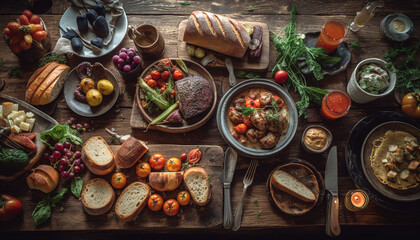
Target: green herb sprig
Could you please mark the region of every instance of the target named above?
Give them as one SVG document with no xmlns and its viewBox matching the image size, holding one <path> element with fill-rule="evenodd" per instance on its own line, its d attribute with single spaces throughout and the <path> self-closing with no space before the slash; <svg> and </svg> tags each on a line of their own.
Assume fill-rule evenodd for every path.
<svg viewBox="0 0 420 240">
<path fill-rule="evenodd" d="M 49 194 L 40 201 L 37 205 L 32 213 L 32 217 L 34 221 L 36 226 L 38 226 L 45 222 L 50 218 L 51 214 L 52 207 L 56 207 L 63 199 L 68 190 L 67 188 L 63 188 L 57 195 L 52 198 L 50 194 Z"/>
</svg>

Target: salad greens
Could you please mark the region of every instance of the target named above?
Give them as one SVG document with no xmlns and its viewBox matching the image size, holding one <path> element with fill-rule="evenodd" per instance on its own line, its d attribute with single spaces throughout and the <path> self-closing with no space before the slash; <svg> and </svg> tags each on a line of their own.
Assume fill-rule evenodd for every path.
<svg viewBox="0 0 420 240">
<path fill-rule="evenodd" d="M 52 198 L 51 198 L 50 194 L 49 194 L 42 199 L 37 205 L 32 213 L 32 217 L 34 220 L 36 226 L 38 226 L 43 223 L 47 221 L 51 215 L 51 213 L 52 207 L 56 207 L 63 199 L 68 190 L 67 188 L 63 188 L 57 195 Z"/>
<path fill-rule="evenodd" d="M 54 140 L 54 141 L 63 143 L 68 139 L 72 142 L 77 145 L 82 145 L 83 143 L 82 139 L 79 137 L 79 133 L 75 130 L 70 128 L 68 124 L 64 124 L 64 125 L 57 124 L 51 129 L 43 132 L 40 136 L 41 141 L 51 148 L 52 149 L 54 149 L 54 145 L 53 147 L 49 142 L 50 139 Z"/>
<path fill-rule="evenodd" d="M 286 88 L 290 89 L 291 85 L 301 96 L 301 100 L 296 103 L 299 112 L 299 116 L 307 117 L 306 110 L 309 106 L 310 101 L 320 104 L 324 95 L 330 91 L 314 87 L 307 86 L 306 80 L 298 64 L 298 59 L 304 57 L 307 65 L 317 81 L 323 79 L 322 68 L 322 64 L 328 64 L 340 62 L 340 58 L 329 56 L 326 50 L 322 48 L 310 48 L 306 47 L 301 36 L 296 33 L 296 22 L 295 17 L 297 13 L 297 9 L 293 5 L 291 12 L 289 24 L 280 32 L 285 34 L 284 38 L 270 31 L 270 38 L 273 42 L 278 55 L 277 56 L 277 62 L 272 71 L 272 76 L 279 70 L 285 70 L 288 74 L 290 79 L 286 84 Z"/>
</svg>

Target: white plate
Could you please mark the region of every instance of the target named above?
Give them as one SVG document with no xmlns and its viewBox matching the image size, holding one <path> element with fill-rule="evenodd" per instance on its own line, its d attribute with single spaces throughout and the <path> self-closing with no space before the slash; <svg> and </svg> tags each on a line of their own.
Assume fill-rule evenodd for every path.
<svg viewBox="0 0 420 240">
<path fill-rule="evenodd" d="M 107 54 L 116 48 L 122 41 L 126 35 L 128 23 L 127 18 L 124 10 L 122 14 L 117 21 L 115 30 L 114 31 L 114 35 L 111 41 L 108 45 L 103 47 L 101 52 L 98 54 L 96 54 L 91 50 L 89 48 L 83 47 L 83 50 L 79 53 L 75 53 L 79 56 L 85 58 L 93 58 L 100 57 Z M 71 6 L 63 14 L 59 24 L 65 29 L 68 27 L 73 27 L 71 28 L 77 29 L 77 25 L 76 18 L 79 14 L 77 8 Z M 60 35 L 61 37 L 64 33 L 60 28 Z"/>
</svg>

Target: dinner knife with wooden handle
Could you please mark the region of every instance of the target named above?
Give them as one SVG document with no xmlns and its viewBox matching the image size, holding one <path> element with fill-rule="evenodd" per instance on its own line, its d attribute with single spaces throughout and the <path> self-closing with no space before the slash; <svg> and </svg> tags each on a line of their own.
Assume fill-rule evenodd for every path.
<svg viewBox="0 0 420 240">
<path fill-rule="evenodd" d="M 339 211 L 338 185 L 338 180 L 337 157 L 337 147 L 333 146 L 330 150 L 327 160 L 325 172 L 325 189 L 331 193 L 329 195 L 328 193 L 327 209 L 326 230 L 326 234 L 331 237 L 336 237 L 340 235 L 341 231 L 339 223 L 339 219 L 338 215 Z"/>
</svg>

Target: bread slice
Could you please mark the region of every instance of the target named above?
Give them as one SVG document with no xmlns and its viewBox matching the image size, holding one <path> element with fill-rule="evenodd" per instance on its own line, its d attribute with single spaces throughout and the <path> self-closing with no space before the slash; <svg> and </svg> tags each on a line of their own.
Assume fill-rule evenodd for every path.
<svg viewBox="0 0 420 240">
<path fill-rule="evenodd" d="M 104 214 L 110 210 L 115 200 L 115 192 L 107 181 L 101 178 L 94 178 L 84 185 L 82 190 L 81 197 L 83 207 L 86 212 L 91 215 L 100 215 Z"/>
<path fill-rule="evenodd" d="M 31 100 L 34 94 L 37 90 L 38 88 L 55 68 L 60 64 L 56 62 L 53 62 L 46 64 L 42 71 L 38 74 L 36 74 L 37 72 L 36 70 L 34 74 L 32 74 L 37 76 L 33 78 L 31 75 L 31 77 L 27 85 L 27 88 L 25 94 L 25 101 L 28 103 L 32 104 Z"/>
<path fill-rule="evenodd" d="M 115 212 L 118 218 L 124 222 L 128 222 L 135 219 L 140 213 L 143 209 L 147 203 L 148 199 L 151 194 L 151 190 L 149 186 L 145 183 L 139 182 L 134 182 L 125 188 L 125 189 L 121 194 L 117 201 L 115 208 Z"/>
<path fill-rule="evenodd" d="M 138 140 L 137 139 L 133 137 L 129 137 L 120 147 L 115 155 L 115 160 L 117 165 L 121 168 L 129 168 L 133 166 L 148 150 L 148 148 L 146 144 L 142 141 Z"/>
<path fill-rule="evenodd" d="M 50 103 L 56 99 L 60 93 L 64 85 L 64 83 L 66 79 L 69 72 L 70 68 L 66 65 L 61 64 L 60 66 L 55 69 L 55 71 L 61 71 L 61 73 L 59 73 L 59 77 L 51 84 L 47 87 L 47 88 L 42 94 L 39 99 L 39 105 L 45 105 Z"/>
<path fill-rule="evenodd" d="M 300 199 L 301 200 L 305 202 L 313 202 L 317 199 L 315 195 L 307 186 L 302 183 L 297 179 L 288 173 L 284 171 L 279 169 L 274 172 L 273 173 L 271 177 L 271 183 L 272 183 L 274 187 Z"/>
<path fill-rule="evenodd" d="M 83 159 L 86 165 L 91 172 L 98 175 L 105 175 L 109 173 L 114 169 L 115 165 L 114 156 L 112 151 L 106 142 L 102 137 L 98 136 L 93 136 L 86 141 L 83 146 Z"/>
<path fill-rule="evenodd" d="M 185 171 L 184 176 L 184 182 L 187 188 L 190 193 L 193 200 L 197 205 L 202 206 L 206 205 L 210 200 L 211 196 L 211 192 L 210 185 L 208 178 L 208 176 L 204 169 L 200 167 L 192 167 Z"/>
<path fill-rule="evenodd" d="M 51 62 L 46 64 L 42 67 L 37 69 L 31 76 L 27 83 L 26 87 L 29 87 L 32 82 L 43 72 L 45 68 L 51 64 L 53 63 Z"/>
</svg>

